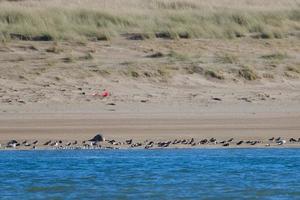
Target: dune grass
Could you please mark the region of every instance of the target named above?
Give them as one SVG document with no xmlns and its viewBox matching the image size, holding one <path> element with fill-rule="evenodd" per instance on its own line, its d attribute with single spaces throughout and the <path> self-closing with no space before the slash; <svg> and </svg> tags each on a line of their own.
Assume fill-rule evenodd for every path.
<svg viewBox="0 0 300 200">
<path fill-rule="evenodd" d="M 288 55 L 286 53 L 276 52 L 277 53 L 269 54 L 261 56 L 261 58 L 269 60 L 282 60 L 288 58 Z"/>
<path fill-rule="evenodd" d="M 204 4 L 196 0 L 153 0 L 149 1 L 133 0 L 129 1 L 128 5 L 124 3 L 118 8 L 118 5 L 112 6 L 117 1 L 104 1 L 106 6 L 86 6 L 84 0 L 81 4 L 69 6 L 56 5 L 54 2 L 52 7 L 50 1 L 37 3 L 35 7 L 34 0 L 29 0 L 29 6 L 25 3 L 0 1 L 0 39 L 5 40 L 15 39 L 30 40 L 108 40 L 114 37 L 126 34 L 138 33 L 143 35 L 142 39 L 147 38 L 160 37 L 173 39 L 180 38 L 229 38 L 243 37 L 249 35 L 259 38 L 278 38 L 285 37 L 288 33 L 300 30 L 300 4 L 291 5 L 280 8 L 280 6 L 273 9 L 263 4 L 255 7 L 247 7 L 247 4 L 231 8 L 228 8 L 225 0 L 220 1 L 224 1 L 224 6 L 220 3 L 216 6 L 208 1 Z"/>
<path fill-rule="evenodd" d="M 251 81 L 256 80 L 260 78 L 255 70 L 247 66 L 243 66 L 239 71 L 239 76 L 245 79 L 246 80 Z"/>
<path fill-rule="evenodd" d="M 209 69 L 205 71 L 205 75 L 206 77 L 213 78 L 221 80 L 225 79 L 224 78 L 224 77 L 220 71 L 218 71 L 211 69 Z"/>
</svg>

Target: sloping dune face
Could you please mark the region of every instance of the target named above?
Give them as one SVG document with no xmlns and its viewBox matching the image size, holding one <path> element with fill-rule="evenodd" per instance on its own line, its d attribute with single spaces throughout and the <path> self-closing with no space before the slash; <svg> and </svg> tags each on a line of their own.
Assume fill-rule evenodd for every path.
<svg viewBox="0 0 300 200">
<path fill-rule="evenodd" d="M 297 86 L 300 77 L 299 38 L 300 19 L 299 14 L 299 0 L 265 0 L 261 1 L 231 0 L 214 0 L 208 1 L 184 0 L 130 0 L 126 1 L 116 0 L 86 0 L 76 1 L 66 0 L 39 1 L 31 0 L 9 1 L 1 0 L 0 5 L 0 56 L 1 62 L 0 66 L 1 100 L 5 104 L 45 103 L 51 101 L 89 102 L 97 101 L 90 95 L 101 89 L 108 88 L 114 92 L 115 100 L 126 101 L 146 101 L 151 98 L 156 102 L 165 101 L 180 101 L 207 102 L 212 96 L 205 90 L 220 92 L 231 89 L 239 101 L 254 102 L 260 100 L 264 101 L 281 98 L 291 101 L 297 98 Z M 268 90 L 268 94 L 261 92 L 262 86 Z M 245 89 L 240 87 L 245 85 L 253 90 Z M 279 88 L 283 92 L 276 92 Z"/>
</svg>

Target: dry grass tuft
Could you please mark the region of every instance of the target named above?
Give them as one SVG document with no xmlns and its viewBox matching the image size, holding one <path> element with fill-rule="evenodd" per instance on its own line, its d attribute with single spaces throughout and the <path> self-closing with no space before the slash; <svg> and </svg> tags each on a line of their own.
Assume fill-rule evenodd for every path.
<svg viewBox="0 0 300 200">
<path fill-rule="evenodd" d="M 212 70 L 213 69 L 209 69 L 205 71 L 205 76 L 211 78 L 213 78 L 221 80 L 225 79 L 223 75 L 220 71 Z"/>
<path fill-rule="evenodd" d="M 261 56 L 261 58 L 265 59 L 274 60 L 282 60 L 288 58 L 288 55 L 286 53 L 282 53 L 278 52 L 277 53 L 269 54 Z"/>
<path fill-rule="evenodd" d="M 300 74 L 300 66 L 288 66 L 287 69 L 288 71 L 293 72 Z"/>
<path fill-rule="evenodd" d="M 193 64 L 191 65 L 190 65 L 186 67 L 185 68 L 186 72 L 189 74 L 202 74 L 204 73 L 204 69 L 201 67 L 197 65 Z"/>
<path fill-rule="evenodd" d="M 189 56 L 185 54 L 180 53 L 175 51 L 170 51 L 169 55 L 168 53 L 168 57 L 169 57 L 171 61 L 187 61 L 189 60 Z"/>
<path fill-rule="evenodd" d="M 226 53 L 222 55 L 217 55 L 216 58 L 217 61 L 225 64 L 235 64 L 239 62 L 239 58 L 236 56 L 232 54 Z"/>
<path fill-rule="evenodd" d="M 258 74 L 254 71 L 254 69 L 249 68 L 251 67 L 243 66 L 243 68 L 238 71 L 240 77 L 241 77 L 249 81 L 257 80 L 259 78 Z"/>
<path fill-rule="evenodd" d="M 118 0 L 103 1 L 89 0 L 75 1 L 67 0 L 63 1 L 59 0 L 43 1 L 25 0 L 27 1 L 14 2 L 0 1 L 0 39 L 6 41 L 11 39 L 28 40 L 109 40 L 114 37 L 121 35 L 126 35 L 133 39 L 144 39 L 156 37 L 173 39 L 180 38 L 230 38 L 243 37 L 249 35 L 260 38 L 280 38 L 285 37 L 290 33 L 299 30 L 300 24 L 299 16 L 300 10 L 299 2 L 290 0 L 283 1 L 277 0 L 248 1 L 226 0 L 201 1 L 193 0 L 152 0 L 148 1 L 138 0 L 129 0 L 125 2 Z M 230 3 L 231 8 L 227 7 Z"/>
<path fill-rule="evenodd" d="M 46 49 L 46 52 L 59 54 L 60 53 L 64 51 L 58 44 L 57 42 L 54 42 L 52 46 Z"/>
</svg>

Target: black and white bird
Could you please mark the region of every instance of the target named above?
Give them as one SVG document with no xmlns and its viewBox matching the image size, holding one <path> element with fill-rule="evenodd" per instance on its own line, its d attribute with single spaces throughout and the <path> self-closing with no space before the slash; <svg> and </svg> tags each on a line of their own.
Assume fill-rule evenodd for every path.
<svg viewBox="0 0 300 200">
<path fill-rule="evenodd" d="M 48 141 L 43 144 L 46 146 L 50 144 L 51 142 L 51 140 Z"/>
</svg>

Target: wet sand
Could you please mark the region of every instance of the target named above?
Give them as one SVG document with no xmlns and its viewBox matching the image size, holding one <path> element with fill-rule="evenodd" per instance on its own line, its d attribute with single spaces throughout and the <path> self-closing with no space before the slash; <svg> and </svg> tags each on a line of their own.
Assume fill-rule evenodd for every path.
<svg viewBox="0 0 300 200">
<path fill-rule="evenodd" d="M 144 112 L 129 111 L 124 108 L 117 111 L 111 112 L 107 111 L 103 108 L 102 112 L 89 112 L 91 111 L 76 113 L 59 112 L 37 113 L 23 112 L 17 113 L 5 113 L 0 115 L 0 142 L 4 144 L 13 139 L 19 142 L 26 140 L 33 142 L 38 139 L 39 143 L 35 146 L 43 148 L 42 144 L 49 140 L 54 141 L 62 141 L 62 146 L 70 142 L 77 141 L 81 143 L 90 139 L 98 133 L 100 133 L 108 140 L 115 140 L 121 143 L 116 146 L 103 143 L 102 146 L 111 146 L 121 148 L 128 146 L 120 144 L 129 139 L 146 144 L 149 141 L 161 142 L 187 139 L 186 140 L 194 139 L 196 144 L 205 139 L 215 138 L 219 142 L 226 141 L 234 137 L 234 141 L 230 143 L 230 147 L 264 147 L 267 143 L 274 147 L 284 146 L 287 147 L 296 147 L 300 146 L 300 142 L 289 142 L 290 138 L 300 139 L 300 114 L 295 106 L 294 112 L 284 112 L 277 108 L 277 112 L 266 112 L 260 107 L 256 107 L 250 108 L 246 106 L 243 112 L 237 105 L 226 106 L 228 111 L 218 112 L 217 106 L 213 111 L 206 108 L 195 108 L 193 113 L 186 108 L 187 112 L 175 110 L 168 108 L 159 112 L 154 109 L 146 109 L 156 106 L 150 105 L 143 107 Z M 193 147 L 222 147 L 223 144 L 213 145 L 181 145 L 179 144 L 172 147 L 183 147 L 188 148 Z M 273 137 L 288 141 L 285 145 L 272 144 L 268 139 Z M 260 141 L 260 143 L 253 145 L 248 144 L 236 145 L 239 140 L 248 141 Z M 233 108 L 238 108 L 234 113 Z"/>
</svg>

